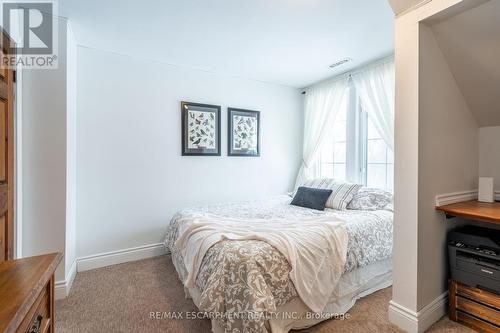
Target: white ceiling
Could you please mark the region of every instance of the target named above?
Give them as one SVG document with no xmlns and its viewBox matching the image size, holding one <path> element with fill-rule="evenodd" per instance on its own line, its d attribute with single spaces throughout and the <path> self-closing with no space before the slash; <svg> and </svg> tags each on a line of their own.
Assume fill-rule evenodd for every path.
<svg viewBox="0 0 500 333">
<path fill-rule="evenodd" d="M 491 126 L 500 126 L 500 0 L 490 0 L 489 2 L 446 20 L 432 27 L 441 49 L 466 100 L 471 111 L 475 116 L 480 127 Z"/>
<path fill-rule="evenodd" d="M 297 87 L 303 87 L 393 53 L 394 43 L 394 15 L 387 0 L 148 0 L 144 1 L 130 0 L 59 0 L 60 15 L 70 19 L 77 40 L 80 45 L 211 72 Z M 353 58 L 352 62 L 335 70 L 329 69 L 329 65 L 345 57 Z"/>
</svg>

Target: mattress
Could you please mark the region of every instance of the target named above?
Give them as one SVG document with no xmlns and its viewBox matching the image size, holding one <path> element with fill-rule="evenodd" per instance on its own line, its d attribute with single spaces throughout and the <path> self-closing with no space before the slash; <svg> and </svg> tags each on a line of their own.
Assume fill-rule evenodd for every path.
<svg viewBox="0 0 500 333">
<path fill-rule="evenodd" d="M 245 241 L 222 241 L 211 247 L 204 257 L 196 282 L 195 289 L 199 291 L 196 303 L 200 310 L 210 313 L 223 314 L 231 313 L 246 314 L 242 316 L 216 316 L 217 325 L 226 331 L 238 330 L 248 332 L 264 332 L 269 321 L 262 318 L 249 317 L 248 314 L 275 313 L 282 307 L 296 300 L 298 295 L 288 275 L 290 267 L 284 256 L 271 246 L 261 241 L 247 240 Z M 279 196 L 263 200 L 196 207 L 181 211 L 173 218 L 169 226 L 165 243 L 172 253 L 172 260 L 183 282 L 187 274 L 181 255 L 174 245 L 178 235 L 179 224 L 183 217 L 193 212 L 214 214 L 222 217 L 255 218 L 267 219 L 282 218 L 292 218 L 331 214 L 345 221 L 349 241 L 345 269 L 345 274 L 374 263 L 389 259 L 392 254 L 392 211 L 341 211 L 327 210 L 323 212 L 290 205 L 291 198 L 287 196 Z M 188 290 L 189 295 L 194 298 L 195 290 Z"/>
</svg>

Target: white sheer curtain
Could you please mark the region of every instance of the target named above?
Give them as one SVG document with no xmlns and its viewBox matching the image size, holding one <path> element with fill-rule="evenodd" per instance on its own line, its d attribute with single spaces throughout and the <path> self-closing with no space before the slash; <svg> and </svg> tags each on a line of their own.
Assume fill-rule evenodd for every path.
<svg viewBox="0 0 500 333">
<path fill-rule="evenodd" d="M 296 182 L 296 188 L 303 184 L 307 180 L 316 176 L 312 166 L 318 153 L 327 132 L 332 130 L 334 121 L 339 110 L 346 95 L 348 84 L 348 77 L 346 76 L 337 80 L 320 84 L 307 89 L 305 97 L 304 131 L 303 154 L 302 164 L 299 171 Z"/>
<path fill-rule="evenodd" d="M 395 97 L 395 78 L 394 61 L 393 59 L 385 63 L 375 65 L 361 72 L 351 75 L 363 109 L 367 113 L 375 127 L 391 150 L 394 151 L 394 119 Z"/>
</svg>

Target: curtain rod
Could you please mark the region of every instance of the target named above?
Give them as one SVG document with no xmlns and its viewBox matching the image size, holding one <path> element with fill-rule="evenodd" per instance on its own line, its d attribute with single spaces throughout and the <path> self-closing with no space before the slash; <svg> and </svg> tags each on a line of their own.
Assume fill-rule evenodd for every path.
<svg viewBox="0 0 500 333">
<path fill-rule="evenodd" d="M 302 89 L 301 95 L 305 95 L 307 90 L 308 89 L 317 85 L 330 82 L 334 82 L 340 79 L 345 76 L 349 79 L 352 79 L 352 76 L 387 63 L 394 59 L 394 55 L 393 54 L 364 65 L 334 76 L 334 77 L 323 80 L 316 83 L 308 87 Z"/>
<path fill-rule="evenodd" d="M 351 74 L 347 74 L 346 76 L 348 79 L 352 79 L 353 74 L 357 74 L 355 73 Z M 301 93 L 303 95 L 304 95 L 308 92 L 305 91 L 311 87 L 307 87 L 309 88 L 305 88 Z M 336 78 L 340 79 L 341 78 L 336 76 L 335 78 L 338 79 Z M 320 82 L 322 83 L 326 83 L 329 81 L 324 81 L 326 82 Z M 344 76 L 344 74 L 340 74 L 342 75 L 338 75 L 340 76 Z M 336 80 L 332 80 L 332 82 L 338 81 Z"/>
</svg>

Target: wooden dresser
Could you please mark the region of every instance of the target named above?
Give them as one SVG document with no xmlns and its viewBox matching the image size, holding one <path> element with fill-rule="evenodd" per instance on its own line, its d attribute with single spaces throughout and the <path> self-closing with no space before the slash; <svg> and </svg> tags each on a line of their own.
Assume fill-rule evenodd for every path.
<svg viewBox="0 0 500 333">
<path fill-rule="evenodd" d="M 54 332 L 54 273 L 63 256 L 60 253 L 52 254 L 4 262 L 0 263 L 0 332 L 7 333 L 37 333 Z"/>
</svg>

